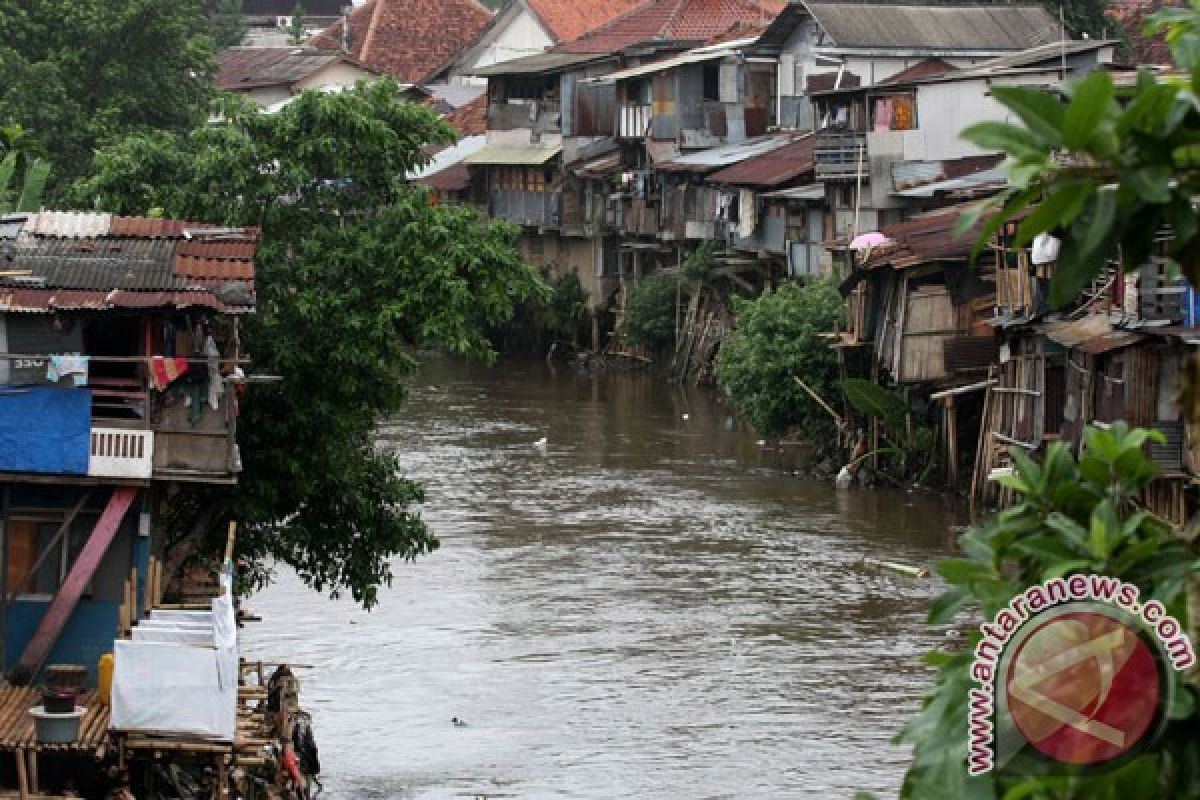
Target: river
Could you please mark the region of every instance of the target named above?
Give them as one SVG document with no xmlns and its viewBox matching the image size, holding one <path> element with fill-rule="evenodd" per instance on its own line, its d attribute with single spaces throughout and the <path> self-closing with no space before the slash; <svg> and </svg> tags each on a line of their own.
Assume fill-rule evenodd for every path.
<svg viewBox="0 0 1200 800">
<path fill-rule="evenodd" d="M 959 512 L 943 498 L 892 490 L 836 492 L 830 484 L 798 478 L 782 465 L 787 455 L 761 447 L 708 392 L 678 390 L 646 375 L 585 376 L 537 362 L 488 367 L 436 360 L 422 368 L 406 412 L 380 429 L 381 442 L 400 453 L 408 473 L 428 486 L 423 515 L 443 542 L 439 552 L 396 568 L 396 581 L 372 612 L 310 592 L 287 572 L 247 604 L 265 619 L 242 633 L 248 655 L 286 657 L 314 668 L 301 670 L 303 704 L 312 712 L 324 771 L 325 798 L 700 798 L 850 798 L 860 789 L 895 796 L 909 754 L 889 741 L 915 712 L 931 676 L 918 657 L 944 639 L 922 622 L 936 585 L 863 564 L 864 556 L 927 565 L 951 552 Z"/>
</svg>

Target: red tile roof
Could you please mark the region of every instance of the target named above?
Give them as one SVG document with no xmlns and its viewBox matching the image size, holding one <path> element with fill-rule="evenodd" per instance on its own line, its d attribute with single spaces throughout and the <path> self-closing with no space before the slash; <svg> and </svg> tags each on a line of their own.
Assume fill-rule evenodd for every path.
<svg viewBox="0 0 1200 800">
<path fill-rule="evenodd" d="M 350 13 L 350 56 L 391 76 L 401 83 L 416 84 L 472 43 L 491 19 L 491 12 L 475 0 L 369 0 Z M 340 20 L 309 40 L 315 46 L 330 49 L 341 49 L 343 24 Z"/>
<path fill-rule="evenodd" d="M 1136 64 L 1164 65 L 1173 63 L 1170 50 L 1162 35 L 1151 37 L 1143 35 L 1143 29 L 1149 16 L 1164 6 L 1176 7 L 1186 5 L 1180 0 L 1114 0 L 1108 5 L 1107 14 L 1121 26 L 1129 43 L 1129 55 Z"/>
<path fill-rule="evenodd" d="M 611 53 L 641 43 L 656 41 L 681 41 L 691 43 L 703 43 L 719 37 L 725 38 L 732 32 L 744 30 L 748 35 L 770 21 L 787 4 L 782 0 L 651 0 L 643 5 L 574 40 L 556 47 L 558 51 L 580 53 Z"/>
<path fill-rule="evenodd" d="M 444 115 L 444 119 L 463 136 L 480 135 L 486 133 L 486 120 L 488 104 L 487 94 L 483 94 L 469 103 Z"/>
<path fill-rule="evenodd" d="M 526 0 L 528 7 L 546 27 L 557 42 L 571 41 L 617 17 L 638 7 L 643 0 Z"/>
<path fill-rule="evenodd" d="M 956 70 L 957 68 L 937 57 L 925 59 L 877 83 L 884 85 L 892 85 L 925 78 L 943 75 Z"/>
<path fill-rule="evenodd" d="M 815 136 L 807 135 L 793 142 L 758 156 L 749 158 L 709 175 L 707 181 L 715 183 L 770 188 L 777 187 L 813 171 L 813 149 Z"/>
</svg>

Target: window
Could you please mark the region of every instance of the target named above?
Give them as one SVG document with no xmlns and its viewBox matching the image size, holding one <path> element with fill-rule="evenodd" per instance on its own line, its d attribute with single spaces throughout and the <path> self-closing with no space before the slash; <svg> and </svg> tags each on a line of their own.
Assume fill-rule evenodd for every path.
<svg viewBox="0 0 1200 800">
<path fill-rule="evenodd" d="M 916 114 L 914 96 L 910 93 L 881 96 L 875 98 L 873 108 L 874 131 L 900 131 L 916 129 Z"/>
<path fill-rule="evenodd" d="M 51 544 L 61 525 L 61 519 L 33 518 L 9 518 L 4 525 L 4 542 L 7 549 L 6 592 L 28 595 L 54 595 L 90 536 L 96 521 L 95 514 L 84 512 L 78 516 L 65 536 L 59 539 L 41 560 L 36 573 L 30 577 L 30 571 L 43 553 Z M 91 581 L 85 588 L 85 594 L 92 594 L 93 587 Z"/>
<path fill-rule="evenodd" d="M 716 61 L 709 61 L 702 64 L 703 72 L 703 100 L 708 101 L 719 101 L 720 68 Z"/>
</svg>

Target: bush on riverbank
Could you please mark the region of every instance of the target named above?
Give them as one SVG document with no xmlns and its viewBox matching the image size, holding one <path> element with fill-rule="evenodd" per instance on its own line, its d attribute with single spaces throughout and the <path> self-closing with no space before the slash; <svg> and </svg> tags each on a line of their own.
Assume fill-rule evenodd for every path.
<svg viewBox="0 0 1200 800">
<path fill-rule="evenodd" d="M 823 281 L 808 284 L 788 283 L 753 300 L 733 299 L 737 326 L 723 341 L 717 363 L 718 383 L 749 422 L 764 436 L 775 436 L 794 429 L 806 437 L 817 439 L 831 436 L 835 430 L 834 420 L 796 381 L 797 376 L 828 402 L 839 395 L 837 355 L 819 335 L 833 330 L 843 317 L 844 301 L 833 282 Z"/>
<path fill-rule="evenodd" d="M 679 286 L 677 276 L 655 273 L 641 279 L 628 290 L 623 332 L 624 340 L 630 344 L 645 347 L 657 356 L 667 352 L 674 342 Z"/>
<path fill-rule="evenodd" d="M 500 325 L 489 328 L 488 337 L 496 351 L 508 355 L 516 354 L 544 355 L 555 342 L 568 351 L 586 346 L 589 340 L 589 322 L 588 295 L 574 270 L 556 277 L 550 268 L 542 270 L 542 279 L 549 288 L 548 296 L 531 296 L 516 308 L 511 319 Z"/>
</svg>

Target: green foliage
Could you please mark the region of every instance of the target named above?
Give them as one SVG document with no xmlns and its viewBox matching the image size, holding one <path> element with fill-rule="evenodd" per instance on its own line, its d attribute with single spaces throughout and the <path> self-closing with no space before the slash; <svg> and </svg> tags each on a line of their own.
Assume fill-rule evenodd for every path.
<svg viewBox="0 0 1200 800">
<path fill-rule="evenodd" d="M 1151 30 L 1165 30 L 1176 62 L 1190 77 L 1161 76 L 1142 69 L 1132 89 L 1118 89 L 1109 72 L 1099 69 L 1067 88 L 1066 94 L 1020 87 L 994 87 L 992 94 L 1019 119 L 1019 124 L 988 122 L 969 127 L 962 135 L 982 148 L 1006 152 L 1012 187 L 963 221 L 963 231 L 988 214 L 976 247 L 976 254 L 1005 222 L 1030 205 L 1041 205 L 1020 224 L 1018 240 L 1026 243 L 1039 232 L 1062 229 L 1063 241 L 1049 297 L 1055 307 L 1070 303 L 1110 258 L 1120 256 L 1125 270 L 1137 268 L 1149 255 L 1156 232 L 1165 224 L 1174 230 L 1172 254 L 1193 284 L 1200 284 L 1200 229 L 1192 203 L 1200 187 L 1200 105 L 1197 101 L 1200 74 L 1200 0 L 1193 0 L 1193 9 L 1166 9 L 1153 16 Z"/>
<path fill-rule="evenodd" d="M 725 336 L 717 361 L 717 380 L 739 410 L 762 435 L 774 436 L 795 428 L 813 438 L 829 435 L 835 426 L 833 420 L 794 380 L 799 377 L 828 402 L 836 396 L 838 372 L 836 354 L 820 336 L 842 321 L 845 302 L 832 282 L 817 282 L 809 284 L 787 283 L 752 300 L 734 299 L 737 328 Z"/>
<path fill-rule="evenodd" d="M 73 179 L 89 173 L 95 147 L 130 133 L 158 130 L 185 131 L 204 122 L 214 73 L 213 46 L 199 0 L 40 0 L 30 3 L 9 3 L 0 20 L 0 121 L 18 124 L 32 133 L 41 154 L 54 164 L 56 182 L 48 188 L 50 197 L 57 200 Z"/>
<path fill-rule="evenodd" d="M 291 21 L 288 29 L 289 43 L 295 45 L 301 44 L 306 39 L 306 11 L 303 3 L 297 3 L 292 10 L 291 15 Z"/>
<path fill-rule="evenodd" d="M 307 92 L 276 114 L 266 116 L 242 101 L 223 103 L 224 124 L 203 126 L 186 135 L 159 133 L 131 137 L 97 155 L 100 172 L 78 190 L 106 210 L 133 214 L 160 207 L 169 217 L 262 227 L 262 240 L 255 264 L 259 314 L 246 320 L 243 341 L 257 372 L 283 376 L 281 383 L 251 387 L 238 433 L 244 471 L 230 507 L 219 493 L 195 502 L 197 513 L 232 512 L 242 524 L 238 547 L 251 559 L 281 558 L 317 589 L 348 590 L 366 606 L 375 603 L 377 587 L 391 581 L 391 560 L 419 556 L 438 544 L 411 507 L 422 497 L 420 487 L 402 478 L 395 458 L 376 449 L 372 433 L 379 419 L 400 409 L 415 347 L 436 346 L 464 356 L 492 357 L 483 328 L 508 320 L 516 303 L 543 289 L 535 274 L 518 258 L 515 227 L 483 220 L 474 209 L 430 204 L 424 190 L 406 184 L 404 174 L 424 161 L 427 143 L 451 141 L 453 134 L 428 107 L 402 102 L 398 85 L 387 80 L 335 94 Z M 208 528 L 194 516 L 176 524 L 181 532 Z"/>
<path fill-rule="evenodd" d="M 847 401 L 854 410 L 864 417 L 878 419 L 881 423 L 882 446 L 877 450 L 862 456 L 883 455 L 881 471 L 895 479 L 923 481 L 938 464 L 938 442 L 932 429 L 916 418 L 903 394 L 899 391 L 885 388 L 872 381 L 860 379 L 847 379 L 840 384 Z"/>
<path fill-rule="evenodd" d="M 520 352 L 544 354 L 553 342 L 564 342 L 575 347 L 588 336 L 589 318 L 588 297 L 575 270 L 567 271 L 556 277 L 552 268 L 545 268 L 541 275 L 547 291 L 532 295 L 517 307 L 509 321 L 489 330 L 489 339 L 498 350 L 505 353 Z"/>
<path fill-rule="evenodd" d="M 208 20 L 209 34 L 217 51 L 242 44 L 247 32 L 247 27 L 242 16 L 243 0 L 204 0 L 204 13 Z"/>
<path fill-rule="evenodd" d="M 1074 38 L 1082 38 L 1086 35 L 1097 39 L 1102 38 L 1106 32 L 1120 31 L 1120 27 L 1105 14 L 1108 3 L 1103 0 L 1066 0 L 1062 3 L 1051 0 L 1044 0 L 1043 4 L 1052 17 L 1058 19 L 1061 10 L 1068 35 Z"/>
<path fill-rule="evenodd" d="M 990 620 L 1016 595 L 1036 583 L 1071 574 L 1104 574 L 1137 584 L 1145 598 L 1157 598 L 1184 626 L 1188 617 L 1185 583 L 1200 567 L 1200 559 L 1164 521 L 1139 508 L 1137 499 L 1156 473 L 1142 446 L 1149 440 L 1162 440 L 1159 433 L 1129 428 L 1120 421 L 1109 430 L 1087 429 L 1084 453 L 1077 461 L 1063 443 L 1050 444 L 1042 464 L 1035 463 L 1017 449 L 1012 452 L 1016 474 L 1000 479 L 1020 497 L 1019 503 L 962 534 L 959 545 L 965 557 L 941 562 L 937 571 L 953 587 L 935 602 L 929 621 L 943 624 L 969 604 Z M 952 653 L 933 653 L 927 660 L 938 668 L 936 687 L 926 699 L 921 714 L 908 725 L 899 740 L 914 746 L 914 756 L 901 797 L 923 800 L 970 798 L 1013 798 L 1119 800 L 1130 798 L 1179 798 L 1200 796 L 1200 760 L 1196 744 L 1200 717 L 1197 693 L 1174 673 L 1176 699 L 1164 737 L 1159 744 L 1113 772 L 1065 777 L 1039 775 L 1038 761 L 1019 754 L 1009 769 L 975 778 L 966 776 L 966 755 L 970 649 Z M 976 632 L 969 642 L 972 649 L 979 636 Z"/>
<path fill-rule="evenodd" d="M 909 410 L 908 405 L 900 393 L 886 388 L 872 381 L 860 379 L 848 379 L 842 382 L 842 389 L 851 407 L 864 416 L 878 419 L 890 428 L 901 429 L 905 426 Z"/>
<path fill-rule="evenodd" d="M 706 239 L 690 254 L 683 264 L 683 273 L 690 281 L 705 282 L 710 278 L 715 262 L 715 253 L 716 247 L 715 242 Z"/>
<path fill-rule="evenodd" d="M 679 291 L 679 278 L 661 273 L 655 273 L 643 278 L 629 289 L 623 332 L 625 340 L 631 344 L 644 346 L 658 354 L 665 352 L 674 343 Z"/>
<path fill-rule="evenodd" d="M 50 162 L 30 152 L 31 141 L 27 133 L 18 126 L 8 126 L 0 129 L 0 213 L 36 211 L 41 207 L 43 193 L 51 171 Z"/>
</svg>

